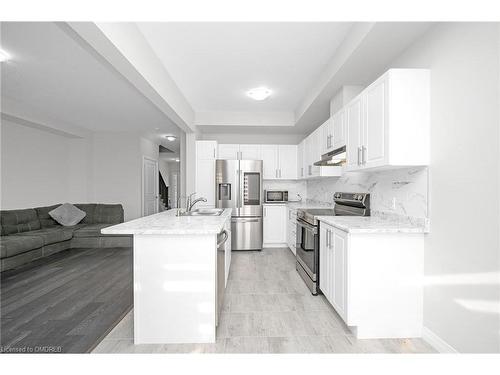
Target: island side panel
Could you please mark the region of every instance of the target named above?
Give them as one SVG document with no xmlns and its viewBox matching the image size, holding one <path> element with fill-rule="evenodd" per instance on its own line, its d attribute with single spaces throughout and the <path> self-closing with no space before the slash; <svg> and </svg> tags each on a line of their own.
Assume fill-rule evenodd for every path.
<svg viewBox="0 0 500 375">
<path fill-rule="evenodd" d="M 216 318 L 216 235 L 134 235 L 134 344 L 157 343 L 215 343 Z"/>
</svg>

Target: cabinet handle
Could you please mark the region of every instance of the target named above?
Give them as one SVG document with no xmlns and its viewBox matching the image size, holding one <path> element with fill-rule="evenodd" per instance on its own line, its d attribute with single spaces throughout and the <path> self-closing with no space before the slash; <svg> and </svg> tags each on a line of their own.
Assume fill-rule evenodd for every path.
<svg viewBox="0 0 500 375">
<path fill-rule="evenodd" d="M 358 148 L 357 152 L 358 151 L 357 155 L 358 159 L 357 164 L 358 166 L 361 165 L 361 157 L 360 155 L 361 151 L 361 147 L 358 147 Z"/>
<path fill-rule="evenodd" d="M 366 164 L 366 150 L 367 150 L 365 146 L 362 146 L 362 163 L 363 165 Z"/>
<path fill-rule="evenodd" d="M 216 151 L 214 147 L 213 152 L 214 160 L 216 157 Z"/>
<path fill-rule="evenodd" d="M 275 173 L 275 177 L 278 178 L 278 171 L 276 168 Z"/>
<path fill-rule="evenodd" d="M 329 241 L 330 249 L 333 249 L 332 242 L 333 236 L 333 232 L 331 231 L 329 231 L 329 235 L 330 237 Z"/>
<path fill-rule="evenodd" d="M 301 167 L 301 177 L 303 177 L 303 167 Z"/>
</svg>

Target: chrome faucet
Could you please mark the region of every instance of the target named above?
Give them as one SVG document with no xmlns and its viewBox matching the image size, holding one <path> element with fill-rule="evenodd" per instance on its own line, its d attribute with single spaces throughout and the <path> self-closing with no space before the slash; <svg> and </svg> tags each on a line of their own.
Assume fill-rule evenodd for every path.
<svg viewBox="0 0 500 375">
<path fill-rule="evenodd" d="M 187 211 L 190 212 L 195 204 L 201 201 L 203 202 L 207 202 L 207 199 L 203 197 L 199 197 L 201 198 L 198 198 L 193 201 L 189 200 L 189 205 Z"/>
</svg>

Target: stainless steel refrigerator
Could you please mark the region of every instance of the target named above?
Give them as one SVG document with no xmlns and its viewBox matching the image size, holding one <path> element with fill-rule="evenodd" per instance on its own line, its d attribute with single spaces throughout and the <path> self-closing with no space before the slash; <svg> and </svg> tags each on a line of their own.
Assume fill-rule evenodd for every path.
<svg viewBox="0 0 500 375">
<path fill-rule="evenodd" d="M 263 243 L 263 234 L 262 207 L 263 199 L 262 176 L 262 166 L 263 164 L 261 160 L 216 160 L 216 204 L 218 208 L 232 208 L 231 229 L 231 240 L 232 250 L 261 250 Z"/>
</svg>

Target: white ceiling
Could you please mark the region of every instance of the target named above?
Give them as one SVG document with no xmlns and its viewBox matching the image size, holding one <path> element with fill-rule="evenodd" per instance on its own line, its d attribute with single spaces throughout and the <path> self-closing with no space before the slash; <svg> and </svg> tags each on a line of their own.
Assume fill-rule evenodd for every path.
<svg viewBox="0 0 500 375">
<path fill-rule="evenodd" d="M 139 28 L 195 111 L 200 112 L 210 111 L 225 112 L 294 112 L 307 91 L 325 68 L 349 30 L 351 23 L 282 23 L 278 22 L 270 23 L 253 22 L 241 23 L 208 23 L 138 23 Z M 244 95 L 248 89 L 264 85 L 273 90 L 273 95 L 265 101 L 257 102 Z"/>
<path fill-rule="evenodd" d="M 133 131 L 151 135 L 172 134 L 178 135 L 179 129 L 161 112 L 97 54 L 82 42 L 69 35 L 64 29 L 55 23 L 43 22 L 16 23 L 2 22 L 1 27 L 2 47 L 12 55 L 12 59 L 1 64 L 2 82 L 2 111 L 32 121 L 49 124 L 53 122 L 58 122 L 93 131 Z M 167 141 L 169 147 L 174 146 Z"/>
</svg>

